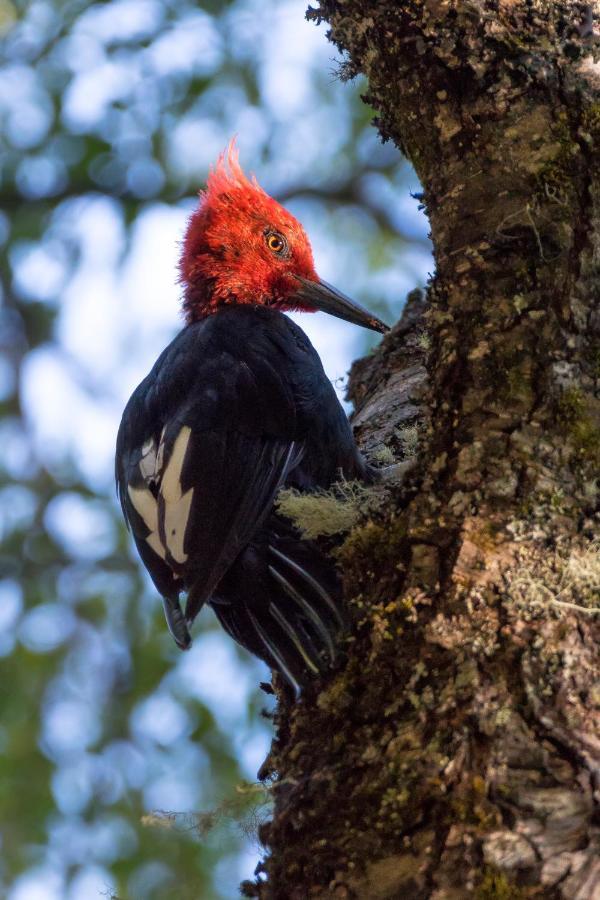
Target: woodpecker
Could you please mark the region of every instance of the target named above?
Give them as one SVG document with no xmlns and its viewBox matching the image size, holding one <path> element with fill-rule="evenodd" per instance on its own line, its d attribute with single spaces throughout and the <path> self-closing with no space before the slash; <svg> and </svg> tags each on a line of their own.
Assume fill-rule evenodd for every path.
<svg viewBox="0 0 600 900">
<path fill-rule="evenodd" d="M 310 243 L 300 223 L 242 171 L 233 141 L 212 170 L 187 225 L 180 262 L 185 327 L 164 351 L 128 401 L 117 436 L 116 481 L 122 509 L 141 558 L 162 598 L 168 627 L 181 650 L 189 648 L 191 625 L 205 603 L 211 606 L 223 627 L 236 641 L 281 673 L 295 692 L 334 663 L 339 639 L 348 622 L 334 565 L 313 542 L 303 541 L 293 525 L 275 510 L 279 490 L 287 486 L 305 492 L 328 488 L 339 478 L 373 481 L 374 471 L 358 452 L 347 417 L 308 337 L 284 312 L 320 310 L 381 333 L 388 330 L 384 323 L 317 276 Z M 180 605 L 180 594 L 187 594 L 184 612 Z"/>
</svg>

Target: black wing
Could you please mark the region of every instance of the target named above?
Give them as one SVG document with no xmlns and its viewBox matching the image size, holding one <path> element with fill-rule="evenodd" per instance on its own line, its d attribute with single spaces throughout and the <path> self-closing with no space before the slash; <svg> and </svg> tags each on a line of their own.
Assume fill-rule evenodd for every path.
<svg viewBox="0 0 600 900">
<path fill-rule="evenodd" d="M 185 329 L 169 346 L 129 401 L 119 430 L 116 465 L 117 483 L 122 505 L 142 559 L 164 599 L 166 618 L 175 639 L 182 648 L 191 643 L 187 626 L 205 602 L 211 600 L 221 622 L 234 638 L 279 670 L 297 690 L 303 672 L 314 673 L 334 661 L 336 642 L 345 619 L 339 582 L 330 561 L 273 514 L 267 522 L 277 492 L 284 482 L 301 490 L 328 488 L 341 471 L 346 478 L 370 478 L 369 469 L 356 448 L 348 421 L 306 335 L 283 314 L 268 308 L 228 307 Z M 188 590 L 185 620 L 179 605 L 179 593 Z"/>
<path fill-rule="evenodd" d="M 296 402 L 285 372 L 266 354 L 248 354 L 247 342 L 216 327 L 218 315 L 185 329 L 164 353 L 131 398 L 123 416 L 117 442 L 117 484 L 123 510 L 143 560 L 160 592 L 168 599 L 176 599 L 181 589 L 189 590 L 185 617 L 191 621 L 270 511 L 277 491 L 303 455 L 304 443 L 298 432 Z"/>
</svg>

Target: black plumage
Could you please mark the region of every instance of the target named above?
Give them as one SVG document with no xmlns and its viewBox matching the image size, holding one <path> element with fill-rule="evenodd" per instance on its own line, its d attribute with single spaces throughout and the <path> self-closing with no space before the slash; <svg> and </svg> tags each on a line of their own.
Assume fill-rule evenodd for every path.
<svg viewBox="0 0 600 900">
<path fill-rule="evenodd" d="M 179 646 L 189 645 L 188 627 L 205 602 L 210 604 L 229 635 L 283 674 L 295 688 L 331 664 L 346 618 L 334 564 L 311 542 L 302 540 L 291 524 L 274 510 L 274 500 L 283 485 L 305 491 L 328 488 L 338 478 L 372 480 L 372 471 L 357 450 L 349 424 L 316 352 L 304 332 L 283 313 L 268 307 L 226 305 L 184 329 L 165 350 L 132 396 L 124 412 L 117 440 L 116 477 L 121 503 L 141 557 L 164 600 L 168 623 Z M 185 618 L 179 609 L 179 594 L 187 591 Z"/>
</svg>

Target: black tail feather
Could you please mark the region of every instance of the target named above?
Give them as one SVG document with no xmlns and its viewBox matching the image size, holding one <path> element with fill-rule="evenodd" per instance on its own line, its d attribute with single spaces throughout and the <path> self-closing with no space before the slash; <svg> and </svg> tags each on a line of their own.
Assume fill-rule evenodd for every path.
<svg viewBox="0 0 600 900">
<path fill-rule="evenodd" d="M 263 657 L 267 663 L 270 659 L 272 668 L 277 669 L 286 679 L 297 695 L 300 693 L 300 685 L 298 679 L 290 665 L 286 660 L 286 656 L 290 657 L 289 653 L 282 652 L 283 641 L 273 640 L 266 630 L 249 611 L 249 618 L 252 623 L 256 633 L 262 644 L 262 653 L 256 654 Z"/>
<path fill-rule="evenodd" d="M 301 540 L 291 526 L 272 516 L 267 530 L 241 554 L 219 585 L 217 596 L 213 597 L 211 604 L 222 626 L 238 642 L 282 674 L 297 694 L 303 685 L 332 666 L 337 659 L 339 641 L 348 624 L 348 618 L 343 606 L 340 583 L 332 561 L 312 542 Z"/>
<path fill-rule="evenodd" d="M 325 621 L 319 614 L 318 610 L 308 602 L 284 576 L 272 566 L 269 566 L 269 571 L 272 576 L 279 584 L 283 590 L 298 606 L 311 622 L 315 628 L 321 640 L 325 646 L 332 660 L 336 658 L 336 648 L 331 633 L 328 629 Z"/>
<path fill-rule="evenodd" d="M 297 575 L 303 584 L 305 590 L 310 590 L 320 598 L 338 621 L 340 627 L 344 627 L 345 623 L 340 607 L 335 602 L 325 586 L 318 581 L 310 572 L 308 568 L 302 566 L 292 558 L 292 555 L 284 555 L 277 547 L 270 545 L 269 550 L 274 555 L 296 575 Z M 323 559 L 322 554 L 318 555 Z M 315 560 L 311 560 L 314 565 Z"/>
</svg>

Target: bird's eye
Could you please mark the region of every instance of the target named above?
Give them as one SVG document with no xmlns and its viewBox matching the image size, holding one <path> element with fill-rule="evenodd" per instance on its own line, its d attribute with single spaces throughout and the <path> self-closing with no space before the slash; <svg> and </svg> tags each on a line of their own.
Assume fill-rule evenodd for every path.
<svg viewBox="0 0 600 900">
<path fill-rule="evenodd" d="M 286 253 L 287 249 L 287 242 L 283 236 L 275 232 L 270 232 L 266 234 L 266 242 L 269 249 L 274 253 L 278 255 L 282 255 Z"/>
</svg>

